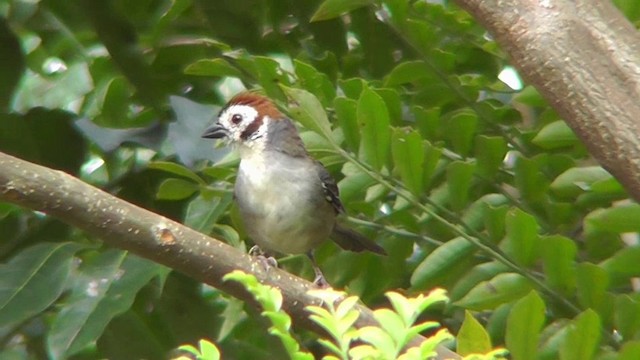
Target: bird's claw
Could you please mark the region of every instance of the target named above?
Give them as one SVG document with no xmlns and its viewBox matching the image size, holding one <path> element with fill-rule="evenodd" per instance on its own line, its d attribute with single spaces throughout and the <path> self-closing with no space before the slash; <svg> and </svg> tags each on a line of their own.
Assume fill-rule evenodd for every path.
<svg viewBox="0 0 640 360">
<path fill-rule="evenodd" d="M 257 260 L 262 266 L 265 271 L 268 272 L 270 268 L 278 268 L 277 260 L 273 257 L 269 256 L 259 247 L 256 245 L 249 250 L 248 254 Z"/>
<path fill-rule="evenodd" d="M 319 273 L 321 274 L 316 274 L 316 276 L 313 282 L 313 284 L 317 287 L 321 289 L 326 289 L 330 288 L 330 285 L 326 280 L 323 275 L 323 274 Z"/>
</svg>

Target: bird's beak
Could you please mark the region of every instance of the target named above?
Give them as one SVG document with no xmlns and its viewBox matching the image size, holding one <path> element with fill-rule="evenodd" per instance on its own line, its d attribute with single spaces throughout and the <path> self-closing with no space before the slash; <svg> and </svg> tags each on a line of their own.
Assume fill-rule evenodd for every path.
<svg viewBox="0 0 640 360">
<path fill-rule="evenodd" d="M 203 138 L 220 139 L 228 136 L 228 132 L 227 129 L 218 123 L 217 123 L 206 129 L 202 135 Z"/>
</svg>

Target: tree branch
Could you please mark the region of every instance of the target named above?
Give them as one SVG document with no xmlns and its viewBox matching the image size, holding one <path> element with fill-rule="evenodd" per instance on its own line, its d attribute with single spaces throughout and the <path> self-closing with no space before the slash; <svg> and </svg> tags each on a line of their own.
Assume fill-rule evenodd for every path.
<svg viewBox="0 0 640 360">
<path fill-rule="evenodd" d="M 320 334 L 327 334 L 309 318 L 309 314 L 303 309 L 309 305 L 320 305 L 318 299 L 308 295 L 307 290 L 314 288 L 313 284 L 279 269 L 273 268 L 266 272 L 261 264 L 246 254 L 218 240 L 204 235 L 181 224 L 117 198 L 61 171 L 54 170 L 22 160 L 0 152 L 0 201 L 5 201 L 46 213 L 102 239 L 106 243 L 172 268 L 219 289 L 246 302 L 256 305 L 252 296 L 237 282 L 223 282 L 222 277 L 234 270 L 252 273 L 263 283 L 280 289 L 283 295 L 283 308 L 292 318 L 295 324 Z M 370 309 L 364 306 L 357 306 L 360 316 L 355 325 L 357 328 L 377 324 Z M 441 348 L 439 358 L 460 358 L 445 348 Z M 414 347 L 426 339 L 419 335 L 410 345 Z"/>
<path fill-rule="evenodd" d="M 609 1 L 587 0 L 562 1 L 528 0 L 457 0 L 458 4 L 469 12 L 493 34 L 500 45 L 508 52 L 514 65 L 528 82 L 538 90 L 565 120 L 604 168 L 617 178 L 636 200 L 640 200 L 640 120 L 640 34 Z"/>
</svg>

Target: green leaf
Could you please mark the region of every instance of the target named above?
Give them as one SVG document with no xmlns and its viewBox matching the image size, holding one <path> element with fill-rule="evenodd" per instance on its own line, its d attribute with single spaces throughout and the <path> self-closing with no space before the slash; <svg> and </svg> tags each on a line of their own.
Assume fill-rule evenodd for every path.
<svg viewBox="0 0 640 360">
<path fill-rule="evenodd" d="M 465 318 L 456 337 L 457 342 L 457 353 L 462 356 L 467 356 L 473 354 L 484 354 L 490 352 L 492 349 L 492 344 L 488 334 L 484 328 L 469 311 L 465 311 Z"/>
<path fill-rule="evenodd" d="M 219 360 L 221 355 L 220 352 L 216 346 L 212 343 L 203 339 L 199 341 L 199 345 L 201 353 L 204 359 L 211 360 Z"/>
<path fill-rule="evenodd" d="M 340 195 L 343 204 L 347 204 L 356 199 L 360 198 L 364 198 L 367 189 L 371 186 L 377 183 L 371 176 L 349 163 L 345 163 L 343 170 L 345 176 L 338 184 Z M 350 168 L 350 172 L 344 171 Z"/>
<path fill-rule="evenodd" d="M 617 360 L 636 360 L 640 358 L 640 341 L 629 341 L 624 343 L 618 355 Z"/>
<path fill-rule="evenodd" d="M 416 46 L 422 51 L 428 53 L 433 46 L 437 39 L 437 34 L 433 27 L 423 21 L 416 20 L 412 18 L 404 20 L 405 27 L 404 32 L 414 46 Z"/>
<path fill-rule="evenodd" d="M 478 171 L 480 175 L 489 179 L 494 179 L 498 173 L 503 163 L 508 150 L 507 144 L 504 138 L 491 136 L 482 135 L 477 137 L 476 138 L 475 149 Z"/>
<path fill-rule="evenodd" d="M 533 86 L 527 86 L 514 97 L 514 101 L 527 105 L 534 107 L 542 107 L 547 106 L 546 102 L 539 93 Z"/>
<path fill-rule="evenodd" d="M 384 101 L 388 112 L 391 125 L 400 126 L 404 125 L 402 111 L 402 101 L 399 93 L 395 89 L 387 88 L 376 88 L 372 90 L 374 90 Z"/>
<path fill-rule="evenodd" d="M 325 111 L 319 100 L 311 93 L 305 90 L 287 87 L 283 85 L 280 86 L 286 94 L 296 103 L 292 106 L 289 109 L 294 119 L 300 122 L 305 127 L 323 136 L 329 141 L 333 141 L 333 137 L 330 124 Z"/>
<path fill-rule="evenodd" d="M 458 264 L 463 260 L 469 257 L 475 252 L 476 248 L 472 243 L 462 237 L 458 237 L 447 242 L 437 248 L 421 262 L 411 276 L 411 284 L 414 289 L 423 289 L 427 288 L 438 278 L 448 273 L 452 267 Z"/>
<path fill-rule="evenodd" d="M 477 265 L 469 271 L 458 281 L 450 292 L 451 301 L 455 301 L 460 299 L 467 294 L 470 290 L 483 281 L 487 281 L 502 273 L 506 272 L 510 269 L 501 262 L 494 261 L 488 262 Z"/>
<path fill-rule="evenodd" d="M 461 219 L 465 225 L 474 230 L 482 230 L 483 224 L 486 224 L 487 217 L 490 213 L 490 209 L 492 206 L 509 203 L 509 200 L 504 195 L 489 193 L 476 200 L 464 210 L 464 213 Z M 502 217 L 502 229 L 504 229 L 504 221 L 506 210 Z"/>
<path fill-rule="evenodd" d="M 322 103 L 328 106 L 336 97 L 335 87 L 333 84 L 325 74 L 318 71 L 313 66 L 296 59 L 294 62 L 294 68 L 300 85 L 318 97 Z"/>
<path fill-rule="evenodd" d="M 500 202 L 504 201 L 503 205 L 499 203 L 497 204 L 487 204 L 483 213 L 484 218 L 483 220 L 485 228 L 489 235 L 490 239 L 496 243 L 503 238 L 506 233 L 506 216 L 509 210 L 509 206 L 505 205 L 508 203 L 506 197 L 500 197 Z"/>
<path fill-rule="evenodd" d="M 539 339 L 540 333 L 545 321 L 545 303 L 535 291 L 531 291 L 528 295 L 516 302 L 512 308 L 507 320 L 506 337 L 506 345 L 514 359 L 533 360 L 537 359 L 537 351 L 539 347 Z"/>
<path fill-rule="evenodd" d="M 489 281 L 482 282 L 475 287 L 462 299 L 453 304 L 467 309 L 479 311 L 494 309 L 500 305 L 522 297 L 533 289 L 530 281 L 518 274 L 512 273 L 504 273 L 498 275 Z"/>
<path fill-rule="evenodd" d="M 132 94 L 128 81 L 122 75 L 111 79 L 106 86 L 99 115 L 93 119 L 96 124 L 103 127 L 114 128 L 119 128 L 142 127 L 151 121 L 138 122 L 133 121 L 129 114 L 130 98 Z"/>
<path fill-rule="evenodd" d="M 577 247 L 574 241 L 563 236 L 557 235 L 547 236 L 542 238 L 542 250 L 543 266 L 546 277 L 546 282 L 555 289 L 561 290 L 565 294 L 571 294 L 575 290 L 576 284 L 576 277 L 575 260 L 577 253 Z"/>
<path fill-rule="evenodd" d="M 490 315 L 485 326 L 493 342 L 499 342 L 504 345 L 504 339 L 508 316 L 514 304 L 513 302 L 510 303 L 506 303 L 499 306 L 493 311 L 492 310 Z"/>
<path fill-rule="evenodd" d="M 560 120 L 551 123 L 542 128 L 535 137 L 531 140 L 534 144 L 539 146 L 544 149 L 556 149 L 575 145 L 579 143 L 579 141 L 571 129 L 564 121 Z"/>
<path fill-rule="evenodd" d="M 640 330 L 640 302 L 628 295 L 624 294 L 619 294 L 615 300 L 615 307 L 614 320 L 615 328 L 620 334 L 625 341 L 631 340 L 637 335 Z"/>
<path fill-rule="evenodd" d="M 291 83 L 288 73 L 282 70 L 278 61 L 276 61 L 277 56 L 252 56 L 253 64 L 259 83 L 269 97 L 275 100 L 285 100 L 282 86 L 289 86 Z"/>
<path fill-rule="evenodd" d="M 539 159 L 531 159 L 519 156 L 516 161 L 515 168 L 515 184 L 520 191 L 524 199 L 529 202 L 535 202 L 539 201 L 548 195 L 548 181 L 543 174 Z"/>
<path fill-rule="evenodd" d="M 624 248 L 602 262 L 598 265 L 609 274 L 609 277 L 613 283 L 627 282 L 630 277 L 635 277 L 640 276 L 640 251 L 640 246 L 633 246 Z"/>
<path fill-rule="evenodd" d="M 217 58 L 213 59 L 201 59 L 189 65 L 185 68 L 184 73 L 188 75 L 208 76 L 217 77 L 241 77 L 242 73 L 237 69 L 231 65 L 225 60 L 221 58 Z"/>
<path fill-rule="evenodd" d="M 609 177 L 609 178 L 602 180 L 597 181 L 591 184 L 590 190 L 595 193 L 608 195 L 617 196 L 621 198 L 627 196 L 626 190 L 624 188 L 614 177 Z"/>
<path fill-rule="evenodd" d="M 423 166 L 425 155 L 420 134 L 416 130 L 400 129 L 394 129 L 392 136 L 392 143 L 391 147 L 394 163 L 404 184 L 414 195 L 419 196 L 423 193 Z"/>
<path fill-rule="evenodd" d="M 555 194 L 564 198 L 574 198 L 583 193 L 590 190 L 592 184 L 614 178 L 605 170 L 598 166 L 594 166 L 590 167 L 585 167 L 577 168 L 573 167 L 567 170 L 555 178 L 550 187 Z"/>
<path fill-rule="evenodd" d="M 148 164 L 148 168 L 160 170 L 164 171 L 187 178 L 192 180 L 200 185 L 207 185 L 205 181 L 202 178 L 186 167 L 177 163 L 171 162 L 156 161 Z"/>
<path fill-rule="evenodd" d="M 609 277 L 606 271 L 599 266 L 589 263 L 582 263 L 577 266 L 577 293 L 580 304 L 583 308 L 590 308 L 599 309 L 603 303 L 605 298 L 605 292 L 609 285 Z"/>
<path fill-rule="evenodd" d="M 351 11 L 374 3 L 374 0 L 325 0 L 319 7 L 313 15 L 309 21 L 312 22 L 327 20 L 337 17 L 343 14 Z"/>
<path fill-rule="evenodd" d="M 216 224 L 217 220 L 221 217 L 231 204 L 233 197 L 232 193 L 228 193 L 222 197 L 216 197 L 209 199 L 202 196 L 199 196 L 190 201 L 184 220 L 185 225 L 193 229 L 206 234 L 210 234 Z"/>
<path fill-rule="evenodd" d="M 426 139 L 433 142 L 440 141 L 441 137 L 438 130 L 441 128 L 441 109 L 436 107 L 434 108 L 427 109 L 417 106 L 413 106 L 411 110 L 415 118 L 416 126 L 419 130 L 422 136 Z"/>
<path fill-rule="evenodd" d="M 478 117 L 476 113 L 468 109 L 465 109 L 454 112 L 448 121 L 446 121 L 446 126 L 445 131 L 448 139 L 451 141 L 454 151 L 464 156 L 468 155 L 472 147 L 473 141 L 478 123 Z"/>
<path fill-rule="evenodd" d="M 170 178 L 163 181 L 160 185 L 156 194 L 156 198 L 162 200 L 181 200 L 191 196 L 199 189 L 198 185 L 194 184 L 193 182 L 175 178 Z"/>
<path fill-rule="evenodd" d="M 84 246 L 76 243 L 42 243 L 25 249 L 14 256 L 5 264 L 0 265 L 0 327 L 9 328 L 26 320 L 49 307 L 61 294 L 64 289 L 73 264 L 73 255 Z"/>
<path fill-rule="evenodd" d="M 396 344 L 402 344 L 406 330 L 404 322 L 399 315 L 389 309 L 379 309 L 374 311 L 374 317 L 379 324 L 382 329 L 390 336 L 391 336 Z"/>
<path fill-rule="evenodd" d="M 383 359 L 392 359 L 396 357 L 396 347 L 394 342 L 390 335 L 378 327 L 371 326 L 367 326 L 359 329 L 358 330 L 359 339 L 363 341 L 372 345 L 381 351 L 384 355 Z"/>
<path fill-rule="evenodd" d="M 640 204 L 632 203 L 634 204 L 627 204 L 605 209 L 599 209 L 589 214 L 585 219 L 585 223 L 599 230 L 610 232 L 619 233 L 636 232 L 640 231 Z"/>
<path fill-rule="evenodd" d="M 427 69 L 427 65 L 422 61 L 405 61 L 396 66 L 385 78 L 385 86 L 395 86 L 407 83 L 412 83 L 430 76 L 430 73 Z"/>
<path fill-rule="evenodd" d="M 471 183 L 476 166 L 475 163 L 458 161 L 454 161 L 447 166 L 447 181 L 449 200 L 452 208 L 457 211 L 464 209 L 468 205 L 469 199 L 469 192 L 472 187 Z"/>
<path fill-rule="evenodd" d="M 567 334 L 560 349 L 560 359 L 565 360 L 577 360 L 592 359 L 596 352 L 600 343 L 601 331 L 600 319 L 597 313 L 591 309 L 587 309 L 572 321 L 567 330 Z"/>
<path fill-rule="evenodd" d="M 347 98 L 357 100 L 361 95 L 363 90 L 366 86 L 366 82 L 361 78 L 350 78 L 352 79 L 339 80 L 339 86 L 343 91 Z"/>
<path fill-rule="evenodd" d="M 538 243 L 539 245 L 538 235 L 539 227 L 534 217 L 518 208 L 515 208 L 507 214 L 506 221 L 506 232 L 507 236 L 504 245 L 507 253 L 522 265 L 529 266 L 537 259 L 538 253 Z"/>
<path fill-rule="evenodd" d="M 131 306 L 138 292 L 153 278 L 157 276 L 163 277 L 169 273 L 169 269 L 145 259 L 132 255 L 120 250 L 108 250 L 93 258 L 86 261 L 74 276 L 75 282 L 71 290 L 71 294 L 64 306 L 54 320 L 47 338 L 47 345 L 50 353 L 56 358 L 66 358 L 82 350 L 101 336 L 108 323 L 115 317 L 127 311 Z"/>
<path fill-rule="evenodd" d="M 425 140 L 424 149 L 425 153 L 425 157 L 424 164 L 422 165 L 424 176 L 424 182 L 425 188 L 430 184 L 432 184 L 434 179 L 433 178 L 443 153 L 443 149 L 434 146 L 429 142 Z"/>
<path fill-rule="evenodd" d="M 357 152 L 359 148 L 360 138 L 360 134 L 358 126 L 356 111 L 357 111 L 357 101 L 343 97 L 336 97 L 333 103 L 339 125 L 342 129 L 346 144 L 351 151 Z"/>
<path fill-rule="evenodd" d="M 229 244 L 234 247 L 239 248 L 243 245 L 240 240 L 240 236 L 236 230 L 236 229 L 231 226 L 223 224 L 215 224 L 213 228 L 213 232 L 218 235 L 222 239 L 223 239 Z"/>
<path fill-rule="evenodd" d="M 21 47 L 20 40 L 12 30 L 5 17 L 0 17 L 0 46 L 3 50 L 0 54 L 0 111 L 5 111 L 8 107 L 13 97 L 14 91 L 18 85 L 25 69 L 25 56 Z"/>
<path fill-rule="evenodd" d="M 369 88 L 365 86 L 358 101 L 357 108 L 357 120 L 361 131 L 360 158 L 369 163 L 374 169 L 379 170 L 383 168 L 388 162 L 390 146 L 390 123 L 388 111 L 383 99 L 379 95 Z"/>
</svg>

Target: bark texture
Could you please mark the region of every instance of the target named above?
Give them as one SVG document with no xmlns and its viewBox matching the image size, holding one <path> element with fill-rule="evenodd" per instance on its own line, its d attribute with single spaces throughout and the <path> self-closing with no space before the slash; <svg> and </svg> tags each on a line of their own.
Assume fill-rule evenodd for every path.
<svg viewBox="0 0 640 360">
<path fill-rule="evenodd" d="M 635 200 L 640 200 L 640 34 L 608 0 L 457 0 L 456 2 L 483 24 L 507 53 L 522 76 L 542 94 L 570 126 L 600 164 L 619 180 Z"/>
</svg>

